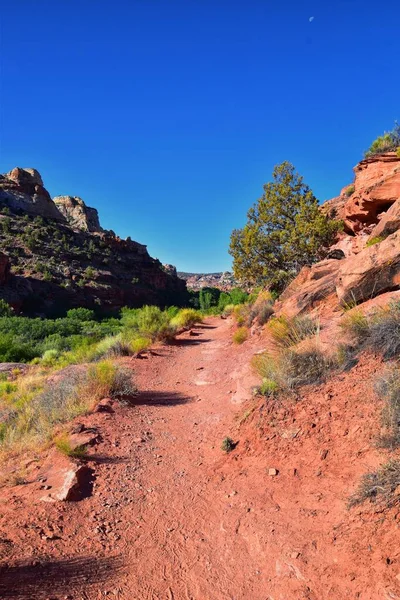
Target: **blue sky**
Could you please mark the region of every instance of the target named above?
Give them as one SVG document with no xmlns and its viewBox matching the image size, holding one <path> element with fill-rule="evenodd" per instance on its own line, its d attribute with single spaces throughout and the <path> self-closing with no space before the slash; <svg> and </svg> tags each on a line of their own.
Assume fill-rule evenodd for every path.
<svg viewBox="0 0 400 600">
<path fill-rule="evenodd" d="M 269 180 L 274 165 L 287 159 L 293 163 L 321 201 L 334 196 L 352 179 L 352 169 L 372 140 L 400 117 L 399 40 L 400 5 L 399 1 L 345 0 L 318 1 L 223 0 L 1 0 L 0 173 L 17 166 L 38 168 L 51 195 L 78 195 L 98 209 L 103 226 L 148 245 L 150 254 L 183 270 L 200 272 L 230 269 L 231 261 L 227 251 L 231 229 L 244 225 L 248 207 L 261 195 L 263 183 Z"/>
</svg>

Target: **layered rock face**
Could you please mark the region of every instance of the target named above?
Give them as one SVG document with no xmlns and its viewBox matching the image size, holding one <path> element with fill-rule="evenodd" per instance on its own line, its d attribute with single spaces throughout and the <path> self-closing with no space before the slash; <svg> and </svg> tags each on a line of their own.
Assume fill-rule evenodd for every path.
<svg viewBox="0 0 400 600">
<path fill-rule="evenodd" d="M 282 295 L 279 308 L 280 312 L 293 316 L 309 310 L 330 299 L 332 304 L 338 306 L 362 303 L 383 293 L 400 289 L 400 158 L 393 152 L 380 155 L 361 161 L 355 168 L 355 180 L 353 185 L 345 187 L 337 198 L 329 201 L 322 206 L 322 210 L 333 218 L 344 220 L 345 230 L 331 249 L 330 260 L 326 260 L 309 267 L 305 267 Z"/>
<path fill-rule="evenodd" d="M 68 224 L 72 227 L 82 231 L 93 232 L 101 232 L 103 231 L 100 225 L 97 209 L 87 207 L 83 200 L 79 197 L 65 196 L 56 196 L 53 200 L 59 211 L 65 218 Z"/>
<path fill-rule="evenodd" d="M 53 201 L 44 187 L 39 173 L 32 169 L 17 168 L 0 177 L 0 296 L 17 310 L 26 314 L 55 316 L 64 314 L 68 308 L 82 306 L 109 313 L 125 306 L 139 307 L 145 304 L 172 305 L 185 303 L 187 291 L 185 282 L 178 278 L 174 269 L 164 269 L 159 261 L 150 257 L 145 246 L 129 239 L 123 240 L 110 231 L 104 231 L 100 226 L 97 210 L 87 207 L 81 198 L 69 196 L 59 196 Z"/>
<path fill-rule="evenodd" d="M 400 196 L 400 160 L 394 152 L 362 160 L 355 168 L 354 193 L 349 197 L 344 206 L 344 215 L 345 227 L 349 232 L 356 233 L 362 231 L 365 227 L 377 224 L 380 215 L 388 210 Z"/>
</svg>

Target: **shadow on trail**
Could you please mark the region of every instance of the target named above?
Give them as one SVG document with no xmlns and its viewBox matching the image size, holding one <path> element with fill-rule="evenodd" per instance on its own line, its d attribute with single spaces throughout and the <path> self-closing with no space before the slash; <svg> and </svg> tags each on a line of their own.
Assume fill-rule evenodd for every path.
<svg viewBox="0 0 400 600">
<path fill-rule="evenodd" d="M 145 405 L 152 406 L 170 406 L 181 405 L 193 402 L 193 398 L 184 395 L 176 392 L 145 391 L 143 391 L 133 398 L 132 405 L 135 406 Z"/>
<path fill-rule="evenodd" d="M 115 579 L 123 564 L 121 558 L 117 557 L 106 558 L 80 557 L 71 558 L 48 561 L 43 559 L 37 561 L 38 564 L 17 563 L 11 566 L 0 566 L 0 599 L 31 600 L 41 600 L 69 594 L 78 589 L 80 597 L 87 586 L 103 584 L 107 581 Z"/>
<path fill-rule="evenodd" d="M 194 339 L 189 338 L 187 339 L 175 339 L 172 343 L 171 341 L 171 345 L 185 347 L 183 346 L 188 346 L 199 345 L 199 344 L 211 342 L 212 340 L 208 338 Z"/>
<path fill-rule="evenodd" d="M 199 324 L 195 326 L 197 330 L 198 329 L 215 329 L 218 327 L 216 326 L 203 324 Z"/>
</svg>

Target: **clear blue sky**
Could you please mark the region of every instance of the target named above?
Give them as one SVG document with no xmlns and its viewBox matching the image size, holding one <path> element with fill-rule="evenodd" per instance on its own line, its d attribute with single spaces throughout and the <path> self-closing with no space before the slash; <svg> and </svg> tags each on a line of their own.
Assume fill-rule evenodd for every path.
<svg viewBox="0 0 400 600">
<path fill-rule="evenodd" d="M 262 193 L 262 184 L 269 180 L 274 165 L 286 159 L 292 161 L 321 201 L 333 196 L 352 179 L 351 169 L 374 138 L 400 118 L 399 36 L 400 10 L 399 0 L 286 0 L 1 0 L 1 74 L 0 173 L 17 166 L 38 168 L 51 195 L 78 195 L 98 209 L 103 226 L 148 245 L 151 255 L 191 272 L 227 270 L 232 265 L 227 251 L 231 229 L 244 225 L 247 209 Z"/>
</svg>

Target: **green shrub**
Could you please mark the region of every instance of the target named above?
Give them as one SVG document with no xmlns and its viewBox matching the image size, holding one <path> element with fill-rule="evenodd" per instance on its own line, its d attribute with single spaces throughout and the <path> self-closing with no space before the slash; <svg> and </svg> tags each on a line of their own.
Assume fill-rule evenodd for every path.
<svg viewBox="0 0 400 600">
<path fill-rule="evenodd" d="M 69 457 L 74 458 L 80 459 L 85 457 L 87 453 L 86 445 L 81 445 L 77 447 L 72 447 L 69 438 L 67 434 L 62 434 L 55 439 L 54 443 L 57 449 L 63 454 Z"/>
<path fill-rule="evenodd" d="M 366 247 L 370 247 L 377 244 L 381 242 L 385 239 L 385 236 L 384 236 L 380 235 L 382 236 L 377 236 L 372 238 L 367 241 L 366 246 Z"/>
<path fill-rule="evenodd" d="M 132 352 L 129 344 L 123 341 L 120 336 L 107 336 L 99 342 L 96 346 L 94 360 L 110 358 L 121 356 L 129 356 Z"/>
<path fill-rule="evenodd" d="M 258 393 L 266 397 L 273 397 L 278 393 L 279 389 L 278 383 L 275 381 L 270 379 L 264 378 L 262 382 L 262 383 L 257 390 Z"/>
<path fill-rule="evenodd" d="M 187 309 L 182 309 L 176 316 L 172 318 L 170 323 L 172 327 L 178 330 L 184 328 L 189 328 L 193 327 L 196 323 L 200 323 L 202 320 L 202 315 L 197 311 L 188 307 Z"/>
<path fill-rule="evenodd" d="M 55 364 L 56 361 L 59 355 L 59 352 L 55 349 L 50 349 L 45 351 L 42 357 L 42 364 L 47 365 L 47 366 Z"/>
<path fill-rule="evenodd" d="M 76 308 L 68 310 L 67 313 L 67 318 L 79 321 L 89 321 L 94 320 L 95 316 L 95 315 L 94 311 L 86 308 L 80 307 L 81 308 Z"/>
<path fill-rule="evenodd" d="M 235 307 L 233 304 L 230 304 L 226 305 L 222 313 L 224 317 L 227 317 L 233 314 Z"/>
<path fill-rule="evenodd" d="M 251 309 L 250 305 L 240 304 L 238 305 L 234 305 L 232 313 L 234 318 L 235 319 L 238 326 L 240 327 L 244 325 L 248 322 L 249 316 Z"/>
<path fill-rule="evenodd" d="M 136 337 L 131 340 L 130 344 L 130 348 L 133 353 L 138 355 L 145 351 L 149 349 L 151 345 L 151 341 L 149 338 L 141 337 Z"/>
<path fill-rule="evenodd" d="M 400 495 L 396 492 L 400 484 L 400 461 L 393 460 L 383 465 L 375 472 L 368 473 L 363 476 L 360 484 L 356 492 L 349 500 L 349 508 L 359 505 L 367 500 L 381 504 L 385 508 L 390 508 L 400 502 Z"/>
<path fill-rule="evenodd" d="M 167 341 L 173 338 L 175 334 L 175 330 L 171 325 L 168 313 L 155 306 L 145 306 L 140 309 L 123 309 L 121 322 L 122 321 L 123 327 L 138 333 L 140 337 L 147 337 L 153 340 L 157 340 Z"/>
<path fill-rule="evenodd" d="M 346 189 L 345 194 L 349 197 L 353 194 L 355 190 L 355 186 L 353 184 L 351 185 Z"/>
<path fill-rule="evenodd" d="M 232 338 L 234 343 L 238 345 L 239 345 L 245 342 L 248 337 L 248 329 L 245 327 L 239 327 L 234 333 Z"/>
<path fill-rule="evenodd" d="M 1 299 L 0 300 L 0 318 L 3 317 L 11 317 L 14 313 L 12 308 L 5 300 Z"/>
<path fill-rule="evenodd" d="M 229 453 L 234 449 L 236 445 L 234 441 L 229 437 L 225 437 L 222 442 L 221 447 L 222 451 Z"/>
<path fill-rule="evenodd" d="M 395 151 L 397 152 L 400 145 L 400 125 L 396 122 L 394 127 L 392 131 L 386 132 L 382 135 L 377 138 L 371 145 L 368 151 L 365 152 L 365 157 L 370 157 L 379 154 L 387 152 Z"/>
<path fill-rule="evenodd" d="M 264 193 L 254 205 L 249 209 L 245 226 L 232 232 L 229 252 L 233 258 L 233 269 L 236 278 L 250 285 L 262 285 L 280 293 L 292 278 L 293 279 L 303 266 L 318 261 L 326 255 L 341 225 L 321 212 L 318 201 L 303 179 L 295 170 L 293 165 L 286 161 L 274 168 L 273 181 L 264 185 Z"/>
</svg>

